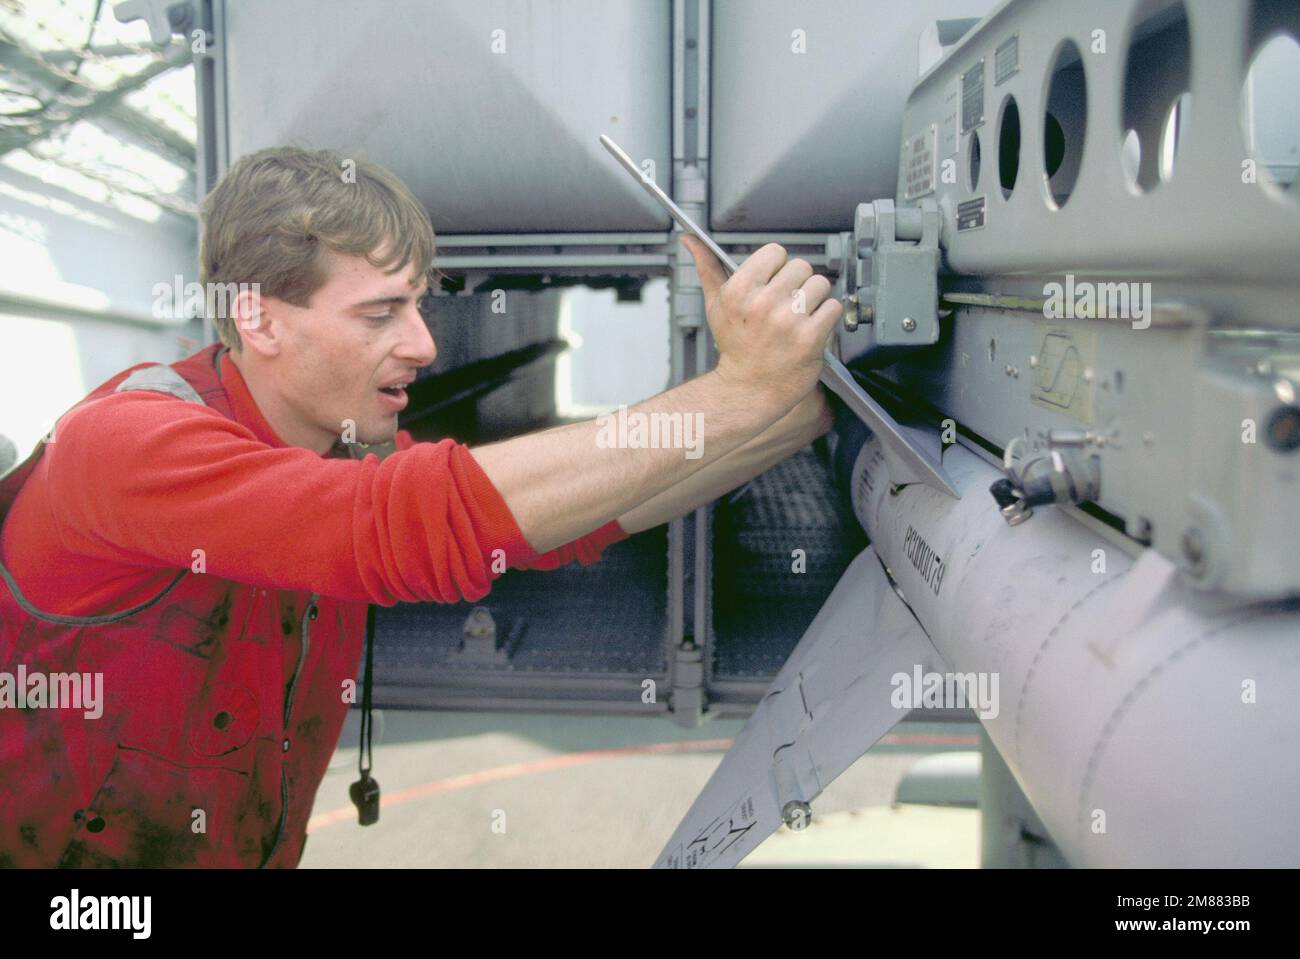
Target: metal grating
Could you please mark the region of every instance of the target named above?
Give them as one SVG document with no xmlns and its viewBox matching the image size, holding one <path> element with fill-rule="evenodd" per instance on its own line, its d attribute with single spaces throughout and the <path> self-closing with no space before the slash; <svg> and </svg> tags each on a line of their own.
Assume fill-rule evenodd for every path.
<svg viewBox="0 0 1300 959">
<path fill-rule="evenodd" d="M 731 500 L 720 503 L 715 511 L 714 574 L 714 679 L 757 679 L 775 676 L 850 562 L 866 544 L 866 536 L 836 489 L 823 457 L 809 447 L 758 477 Z M 795 549 L 803 549 L 807 570 L 794 573 Z"/>
<path fill-rule="evenodd" d="M 376 702 L 382 706 L 435 705 L 444 701 L 427 690 L 460 690 L 469 697 L 510 687 L 512 700 L 564 701 L 601 710 L 600 703 L 609 703 L 608 687 L 599 681 L 613 676 L 632 681 L 665 676 L 666 582 L 666 527 L 659 527 L 608 548 L 600 563 L 545 572 L 511 571 L 502 577 L 482 604 L 406 604 L 377 611 Z M 854 556 L 865 546 L 865 536 L 836 491 L 824 458 L 809 447 L 759 477 L 715 508 L 713 680 L 767 681 L 780 668 Z M 511 653 L 500 661 L 474 661 L 461 652 L 463 627 L 474 605 L 490 610 L 501 642 Z M 793 573 L 791 551 L 805 550 L 806 572 Z"/>
<path fill-rule="evenodd" d="M 608 547 L 600 562 L 585 567 L 575 564 L 553 571 L 511 571 L 502 576 L 488 596 L 478 604 L 403 604 L 378 611 L 375 672 L 377 684 L 415 684 L 433 681 L 454 682 L 455 676 L 559 673 L 568 674 L 617 674 L 639 678 L 664 675 L 664 631 L 666 596 L 666 531 L 659 527 Z M 499 637 L 506 637 L 513 650 L 507 663 L 470 662 L 458 655 L 464 624 L 474 605 L 487 607 L 495 620 Z"/>
</svg>

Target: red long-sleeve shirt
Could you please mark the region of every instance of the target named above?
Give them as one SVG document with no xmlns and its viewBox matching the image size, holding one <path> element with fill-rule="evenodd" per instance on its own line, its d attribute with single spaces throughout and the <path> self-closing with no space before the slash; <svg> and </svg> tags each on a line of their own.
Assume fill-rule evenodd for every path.
<svg viewBox="0 0 1300 959">
<path fill-rule="evenodd" d="M 18 497 L 3 529 L 2 555 L 37 608 L 68 615 L 90 615 L 143 602 L 171 581 L 177 569 L 202 567 L 207 574 L 261 587 L 312 591 L 336 598 L 389 605 L 401 601 L 474 601 L 484 596 L 502 566 L 550 569 L 570 561 L 593 562 L 607 545 L 628 536 L 616 520 L 569 544 L 538 556 L 526 541 L 504 500 L 466 447 L 452 440 L 413 444 L 400 432 L 397 451 L 383 460 L 330 458 L 283 443 L 263 417 L 237 367 L 223 354 L 220 369 L 235 420 L 208 407 L 149 391 L 118 392 L 84 405 L 59 420 L 54 440 Z"/>
</svg>

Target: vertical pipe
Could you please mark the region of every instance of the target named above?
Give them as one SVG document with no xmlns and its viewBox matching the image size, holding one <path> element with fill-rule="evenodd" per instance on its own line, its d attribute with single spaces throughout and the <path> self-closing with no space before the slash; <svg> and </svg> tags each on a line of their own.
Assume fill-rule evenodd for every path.
<svg viewBox="0 0 1300 959">
<path fill-rule="evenodd" d="M 705 0 L 677 0 L 673 3 L 672 192 L 682 209 L 697 222 L 707 222 L 707 144 L 708 4 Z M 679 688 L 679 657 L 687 657 L 681 665 L 694 674 L 701 651 L 707 683 L 711 660 L 711 508 L 706 506 L 669 524 L 667 649 L 673 690 Z M 692 260 L 679 246 L 680 229 L 675 228 L 668 243 L 671 262 L 671 383 L 676 384 L 690 379 L 709 368 L 711 351 L 702 292 Z M 702 696 L 684 693 L 674 697 L 674 719 L 685 727 L 698 724 L 702 714 Z"/>
</svg>

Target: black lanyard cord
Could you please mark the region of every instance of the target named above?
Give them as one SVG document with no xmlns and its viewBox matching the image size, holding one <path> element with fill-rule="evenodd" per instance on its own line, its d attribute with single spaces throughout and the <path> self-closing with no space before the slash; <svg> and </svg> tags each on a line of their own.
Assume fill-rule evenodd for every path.
<svg viewBox="0 0 1300 959">
<path fill-rule="evenodd" d="M 374 606 L 370 604 L 367 608 L 366 629 L 366 651 L 364 673 L 358 763 L 360 779 L 352 784 L 349 791 L 352 800 L 358 811 L 360 825 L 370 825 L 377 822 L 379 814 L 379 785 L 370 775 L 373 762 L 372 736 L 373 730 L 372 693 L 373 660 L 376 612 Z"/>
<path fill-rule="evenodd" d="M 375 617 L 375 606 L 367 606 L 366 643 L 366 652 L 365 671 L 363 681 L 363 694 L 361 728 L 361 742 L 359 748 L 359 771 L 363 777 L 368 776 L 373 764 L 372 736 L 373 728 L 372 701 L 372 687 Z"/>
</svg>

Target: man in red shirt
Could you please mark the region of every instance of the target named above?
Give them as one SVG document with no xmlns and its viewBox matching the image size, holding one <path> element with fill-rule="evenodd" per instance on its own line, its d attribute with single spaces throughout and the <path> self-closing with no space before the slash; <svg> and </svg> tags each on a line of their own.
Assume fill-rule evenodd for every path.
<svg viewBox="0 0 1300 959">
<path fill-rule="evenodd" d="M 146 365 L 116 375 L 61 418 L 52 435 L 0 488 L 0 866 L 294 866 L 302 855 L 307 817 L 355 690 L 368 603 L 479 600 L 504 569 L 594 561 L 607 544 L 682 514 L 740 484 L 828 430 L 830 416 L 817 383 L 822 348 L 841 311 L 826 280 L 774 243 L 760 249 L 729 279 L 707 249 L 690 239 L 720 357 L 716 368 L 628 410 L 632 413 L 702 414 L 705 440 L 697 457 L 669 448 L 620 448 L 600 441 L 599 421 L 564 426 L 472 449 L 452 441 L 414 443 L 396 428 L 408 386 L 437 350 L 418 308 L 434 253 L 434 231 L 422 206 L 391 173 L 364 162 L 347 178 L 336 154 L 281 147 L 238 161 L 205 201 L 200 280 L 238 290 L 214 322 L 223 341 L 169 367 Z M 358 446 L 394 442 L 397 450 L 383 458 Z"/>
</svg>

